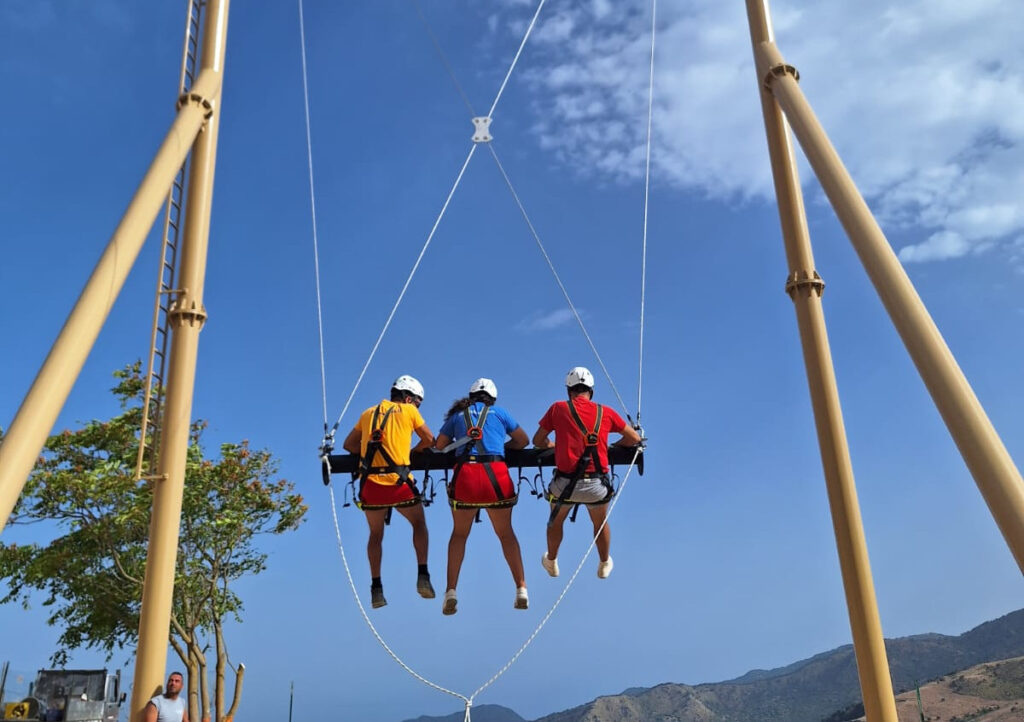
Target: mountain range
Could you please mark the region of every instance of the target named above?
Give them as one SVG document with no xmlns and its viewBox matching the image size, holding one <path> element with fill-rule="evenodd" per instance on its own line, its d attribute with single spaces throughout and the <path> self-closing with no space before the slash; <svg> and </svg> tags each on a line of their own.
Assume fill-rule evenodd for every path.
<svg viewBox="0 0 1024 722">
<path fill-rule="evenodd" d="M 856 720 L 861 698 L 853 645 L 846 645 L 773 670 L 754 670 L 728 681 L 695 685 L 667 683 L 648 688 L 631 688 L 620 694 L 600 697 L 585 704 L 531 721 L 540 722 L 812 722 Z M 932 633 L 885 640 L 894 690 L 898 694 L 914 688 L 915 684 L 950 676 L 984 663 L 1024 656 L 1024 610 L 1018 610 L 955 637 Z M 530 722 L 509 708 L 496 705 L 482 705 L 472 709 L 473 722 Z M 405 722 L 463 722 L 463 711 L 440 717 L 422 716 Z M 1024 719 L 1023 705 L 1020 719 Z"/>
</svg>

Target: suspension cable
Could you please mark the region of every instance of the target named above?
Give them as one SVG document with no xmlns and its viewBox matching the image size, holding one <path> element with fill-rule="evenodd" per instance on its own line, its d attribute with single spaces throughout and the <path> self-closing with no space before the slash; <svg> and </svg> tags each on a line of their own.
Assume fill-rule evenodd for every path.
<svg viewBox="0 0 1024 722">
<path fill-rule="evenodd" d="M 651 23 L 651 41 L 646 151 L 643 223 L 641 266 L 639 340 L 638 376 L 636 419 L 637 426 L 641 424 L 641 412 L 643 383 L 646 273 L 649 199 L 654 87 L 656 20 L 657 0 L 652 0 Z"/>
<path fill-rule="evenodd" d="M 546 0 L 540 0 L 536 10 L 526 30 L 523 38 L 506 74 L 487 115 L 488 118 L 492 118 L 499 101 L 504 91 L 514 69 L 530 36 Z"/>
<path fill-rule="evenodd" d="M 425 28 L 428 34 L 436 52 L 444 68 L 453 82 L 466 107 L 469 111 L 471 116 L 475 116 L 476 114 L 468 97 L 459 81 L 442 48 L 434 32 L 423 11 L 419 0 L 411 0 L 416 10 L 418 16 Z"/>
<path fill-rule="evenodd" d="M 304 101 L 307 150 L 312 226 L 318 330 L 319 340 L 323 421 L 325 435 L 328 430 L 328 421 L 325 355 L 319 260 L 319 253 L 313 166 L 313 160 L 311 142 L 311 129 L 307 72 L 306 42 L 305 38 L 303 0 L 298 0 Z"/>
<path fill-rule="evenodd" d="M 497 156 L 493 141 L 487 145 L 504 179 L 538 247 L 554 277 L 569 307 L 622 408 L 631 424 L 632 420 L 625 402 L 618 390 L 605 364 L 587 330 L 578 311 L 572 301 L 567 290 L 553 264 L 508 175 Z"/>
<path fill-rule="evenodd" d="M 345 415 L 381 343 L 430 244 L 448 208 L 452 198 L 461 181 L 477 147 L 473 144 L 424 243 L 416 260 L 372 348 L 370 353 L 359 374 L 357 379 L 329 436 L 333 436 Z"/>
</svg>

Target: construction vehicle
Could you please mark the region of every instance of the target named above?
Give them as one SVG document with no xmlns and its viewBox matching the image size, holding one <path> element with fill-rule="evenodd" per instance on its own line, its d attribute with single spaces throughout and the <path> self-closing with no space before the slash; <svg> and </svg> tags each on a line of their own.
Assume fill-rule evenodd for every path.
<svg viewBox="0 0 1024 722">
<path fill-rule="evenodd" d="M 28 695 L 20 701 L 8 702 L 3 706 L 3 722 L 118 722 L 120 707 L 127 697 L 121 690 L 120 670 L 110 674 L 106 669 L 94 670 L 40 670 L 34 683 L 30 685 Z"/>
</svg>

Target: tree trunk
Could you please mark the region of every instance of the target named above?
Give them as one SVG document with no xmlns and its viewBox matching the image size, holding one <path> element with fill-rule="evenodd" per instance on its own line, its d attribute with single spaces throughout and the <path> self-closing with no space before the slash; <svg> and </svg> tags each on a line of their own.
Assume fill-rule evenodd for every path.
<svg viewBox="0 0 1024 722">
<path fill-rule="evenodd" d="M 239 663 L 236 672 L 236 676 L 232 701 L 231 706 L 227 712 L 224 722 L 232 722 L 241 698 L 242 688 L 244 678 L 245 666 L 243 663 Z"/>
<path fill-rule="evenodd" d="M 219 622 L 215 621 L 214 626 L 216 649 L 216 687 L 215 691 L 216 697 L 215 701 L 216 707 L 216 722 L 224 722 L 224 700 L 225 670 L 227 653 L 223 638 L 223 631 Z"/>
<path fill-rule="evenodd" d="M 189 658 L 187 663 L 188 673 L 188 678 L 187 687 L 188 693 L 187 700 L 189 720 L 196 719 L 192 716 L 197 713 L 197 686 L 201 684 L 201 677 L 200 666 L 190 648 Z"/>
</svg>

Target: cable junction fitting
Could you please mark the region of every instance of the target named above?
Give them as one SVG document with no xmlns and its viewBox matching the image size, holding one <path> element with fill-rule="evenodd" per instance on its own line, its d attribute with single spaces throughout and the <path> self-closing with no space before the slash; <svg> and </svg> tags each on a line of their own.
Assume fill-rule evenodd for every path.
<svg viewBox="0 0 1024 722">
<path fill-rule="evenodd" d="M 472 140 L 475 143 L 483 143 L 490 142 L 492 139 L 489 129 L 492 118 L 486 117 L 474 117 L 472 120 L 475 130 Z"/>
<path fill-rule="evenodd" d="M 825 283 L 816 270 L 805 270 L 801 271 L 795 271 L 788 276 L 784 291 L 795 301 L 797 291 L 806 288 L 810 288 L 820 298 L 823 294 L 825 287 Z"/>
</svg>

